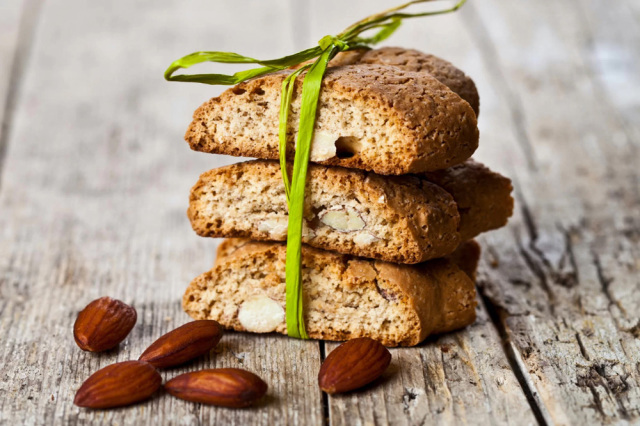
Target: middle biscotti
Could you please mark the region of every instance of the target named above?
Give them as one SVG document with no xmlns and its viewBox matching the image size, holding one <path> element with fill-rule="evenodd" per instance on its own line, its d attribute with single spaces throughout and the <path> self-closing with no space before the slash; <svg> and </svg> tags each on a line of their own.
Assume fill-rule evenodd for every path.
<svg viewBox="0 0 640 426">
<path fill-rule="evenodd" d="M 439 186 L 413 176 L 382 176 L 358 170 L 311 165 L 307 181 L 304 216 L 303 242 L 323 249 L 399 263 L 416 263 L 447 255 L 454 251 L 461 241 L 458 230 L 460 218 L 454 198 Z M 288 223 L 287 204 L 279 162 L 256 160 L 215 169 L 203 174 L 191 192 L 188 214 L 193 228 L 199 235 L 213 237 L 245 237 L 257 240 L 286 241 Z"/>
</svg>

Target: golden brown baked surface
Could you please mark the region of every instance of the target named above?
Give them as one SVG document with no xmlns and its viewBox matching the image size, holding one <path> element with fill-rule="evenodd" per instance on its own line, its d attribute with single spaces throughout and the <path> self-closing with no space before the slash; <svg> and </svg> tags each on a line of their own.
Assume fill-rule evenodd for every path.
<svg viewBox="0 0 640 426">
<path fill-rule="evenodd" d="M 448 191 L 456 201 L 461 218 L 459 231 L 461 235 L 461 240 L 468 240 L 483 232 L 499 228 L 505 225 L 513 212 L 514 201 L 511 194 L 513 188 L 510 179 L 490 170 L 482 164 L 469 159 L 465 163 L 443 170 L 422 174 L 421 176 Z"/>
<path fill-rule="evenodd" d="M 475 113 L 468 103 L 431 75 L 424 72 L 412 72 L 390 65 L 358 64 L 329 68 L 323 80 L 311 152 L 311 161 L 324 164 L 363 169 L 382 174 L 403 174 L 437 170 L 461 163 L 472 155 L 478 145 L 478 131 Z M 291 70 L 272 74 L 242 83 L 205 103 L 196 112 L 185 136 L 192 149 L 206 152 L 267 159 L 278 159 L 278 130 L 281 84 Z M 288 150 L 293 153 L 300 106 L 301 77 L 297 79 L 290 113 Z"/>
<path fill-rule="evenodd" d="M 307 181 L 303 234 L 303 242 L 326 250 L 400 263 L 417 263 L 444 256 L 454 251 L 460 242 L 458 228 L 460 220 L 456 204 L 450 194 L 436 185 L 414 176 L 382 176 L 363 171 L 317 165 L 310 165 Z M 285 241 L 287 236 L 288 210 L 280 166 L 276 161 L 256 160 L 223 167 L 204 173 L 191 191 L 188 215 L 194 230 L 201 236 L 216 237 L 245 237 L 257 240 Z"/>
<path fill-rule="evenodd" d="M 475 240 L 467 240 L 461 244 L 455 251 L 445 258 L 450 261 L 463 271 L 475 282 L 476 273 L 481 254 L 481 245 Z M 227 257 L 252 241 L 246 238 L 226 238 L 219 245 L 217 251 L 214 266 L 225 262 Z"/>
<path fill-rule="evenodd" d="M 476 274 L 481 254 L 481 247 L 476 240 L 467 240 L 460 245 L 454 252 L 446 257 L 450 261 L 456 265 L 470 277 L 475 283 L 476 279 Z"/>
<path fill-rule="evenodd" d="M 436 56 L 424 53 L 417 50 L 397 47 L 384 47 L 377 49 L 341 52 L 331 61 L 330 66 L 337 66 L 355 64 L 375 64 L 395 66 L 408 71 L 429 73 L 439 81 L 447 86 L 470 104 L 478 117 L 479 111 L 479 97 L 474 81 L 462 71 L 449 62 Z"/>
<path fill-rule="evenodd" d="M 342 253 L 400 263 L 417 263 L 449 254 L 463 241 L 473 238 L 479 234 L 505 225 L 513 210 L 510 180 L 490 170 L 479 163 L 470 160 L 462 164 L 437 172 L 424 174 L 420 180 L 415 176 L 381 176 L 363 171 L 316 165 L 310 166 L 307 184 L 303 241 L 313 246 Z M 279 165 L 277 161 L 256 160 L 215 169 L 203 174 L 192 190 L 188 214 L 193 228 L 200 236 L 233 238 L 242 237 L 257 240 L 286 241 L 288 213 Z"/>
<path fill-rule="evenodd" d="M 452 331 L 474 322 L 476 304 L 474 283 L 462 270 L 445 258 L 410 266 L 352 257 L 313 248 L 305 245 L 303 249 L 303 293 L 306 326 L 311 339 L 344 340 L 366 336 L 373 338 L 388 346 L 414 346 L 431 334 Z M 193 280 L 183 298 L 183 308 L 194 319 L 214 319 L 227 328 L 243 331 L 287 333 L 284 318 L 285 296 L 285 244 L 254 242 L 246 240 L 234 240 L 221 244 L 219 257 L 214 268 Z"/>
</svg>

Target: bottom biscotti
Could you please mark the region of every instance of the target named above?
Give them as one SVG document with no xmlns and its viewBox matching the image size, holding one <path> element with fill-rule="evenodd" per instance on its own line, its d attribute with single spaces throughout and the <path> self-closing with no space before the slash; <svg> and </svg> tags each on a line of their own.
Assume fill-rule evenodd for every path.
<svg viewBox="0 0 640 426">
<path fill-rule="evenodd" d="M 306 328 L 310 338 L 330 340 L 344 340 L 367 336 L 379 341 L 387 346 L 414 346 L 431 334 L 451 331 L 472 323 L 475 318 L 475 286 L 470 277 L 451 260 L 440 259 L 416 265 L 402 265 L 348 256 L 303 246 L 303 293 Z M 183 308 L 194 319 L 214 319 L 229 329 L 262 333 L 273 332 L 286 333 L 285 314 L 285 245 L 281 243 L 268 243 L 243 240 L 229 240 L 222 244 L 215 267 L 193 280 L 183 297 Z M 465 265 L 474 264 L 474 260 L 464 259 Z"/>
</svg>

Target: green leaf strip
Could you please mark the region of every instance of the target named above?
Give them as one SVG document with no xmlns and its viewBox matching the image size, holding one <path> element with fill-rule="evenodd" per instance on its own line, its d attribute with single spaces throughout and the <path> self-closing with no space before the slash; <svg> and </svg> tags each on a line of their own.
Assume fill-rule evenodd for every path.
<svg viewBox="0 0 640 426">
<path fill-rule="evenodd" d="M 317 107 L 323 76 L 329 61 L 339 50 L 339 46 L 332 46 L 323 52 L 319 59 L 311 66 L 304 79 L 301 98 L 300 121 L 294 160 L 289 208 L 289 215 L 286 260 L 286 317 L 288 335 L 294 337 L 308 339 L 304 323 L 303 308 L 301 262 L 302 233 L 306 179 L 311 145 L 314 130 Z"/>
</svg>

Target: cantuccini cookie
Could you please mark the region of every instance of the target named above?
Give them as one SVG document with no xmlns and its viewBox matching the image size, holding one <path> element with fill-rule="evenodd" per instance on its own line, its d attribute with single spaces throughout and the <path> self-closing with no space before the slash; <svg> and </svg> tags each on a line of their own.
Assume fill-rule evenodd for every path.
<svg viewBox="0 0 640 426">
<path fill-rule="evenodd" d="M 481 247 L 476 240 L 467 240 L 460 245 L 454 252 L 445 258 L 456 265 L 470 277 L 475 283 L 476 279 L 476 274 L 481 254 Z"/>
<path fill-rule="evenodd" d="M 478 145 L 478 133 L 476 116 L 469 103 L 428 73 L 407 71 L 395 66 L 370 64 L 357 64 L 337 67 L 329 67 L 323 79 L 310 156 L 312 162 L 367 170 L 382 174 L 396 175 L 437 170 L 461 163 L 472 155 Z M 206 152 L 269 159 L 279 159 L 278 130 L 281 86 L 284 79 L 293 71 L 289 69 L 241 83 L 202 105 L 194 114 L 193 120 L 184 137 L 193 149 Z M 300 107 L 301 77 L 296 80 L 289 121 L 288 142 L 289 155 L 294 151 Z"/>
<path fill-rule="evenodd" d="M 473 239 L 465 241 L 452 253 L 444 258 L 452 262 L 465 273 L 475 282 L 477 269 L 481 254 L 481 247 L 477 241 Z M 218 247 L 214 266 L 224 262 L 226 258 L 238 249 L 253 241 L 246 238 L 225 238 Z"/>
<path fill-rule="evenodd" d="M 370 172 L 318 165 L 310 165 L 307 180 L 303 234 L 303 242 L 316 247 L 343 253 L 401 263 L 417 263 L 446 255 L 454 251 L 461 241 L 458 230 L 460 220 L 456 204 L 450 194 L 436 185 L 415 176 L 380 176 Z M 194 230 L 201 236 L 218 237 L 245 237 L 257 240 L 283 241 L 287 239 L 288 210 L 280 166 L 277 161 L 256 160 L 223 167 L 204 173 L 191 191 L 188 215 Z"/>
<path fill-rule="evenodd" d="M 410 346 L 418 344 L 429 335 L 458 329 L 472 323 L 475 318 L 475 285 L 468 275 L 449 260 L 439 259 L 416 265 L 401 265 L 352 257 L 313 248 L 305 245 L 302 252 L 302 288 L 306 329 L 311 339 L 346 340 L 359 337 L 370 337 L 387 346 Z M 285 313 L 285 244 L 252 241 L 231 241 L 228 247 L 222 246 L 220 258 L 212 269 L 193 280 L 183 298 L 183 308 L 193 319 L 214 319 L 227 328 L 260 333 L 275 332 L 286 334 Z"/>
<path fill-rule="evenodd" d="M 303 241 L 313 246 L 343 253 L 401 263 L 417 263 L 451 253 L 459 242 L 470 239 L 481 233 L 504 226 L 511 215 L 513 208 L 510 180 L 469 159 L 463 164 L 437 172 L 424 174 L 420 177 L 438 185 L 451 195 L 459 214 L 459 227 L 455 228 L 456 216 L 449 198 L 431 184 L 417 181 L 415 176 L 399 177 L 384 177 L 360 171 L 317 165 L 311 165 L 308 180 Z M 194 229 L 199 235 L 213 237 L 246 237 L 258 240 L 286 241 L 288 218 L 285 195 L 278 162 L 259 160 L 219 168 L 203 174 L 192 190 L 188 214 Z"/>
<path fill-rule="evenodd" d="M 471 239 L 483 232 L 503 227 L 507 222 L 513 211 L 514 201 L 511 195 L 512 187 L 510 179 L 492 171 L 480 163 L 469 160 L 464 163 L 444 170 L 422 174 L 421 176 L 443 188 L 451 194 L 456 201 L 461 218 L 459 231 L 462 240 Z"/>
<path fill-rule="evenodd" d="M 477 116 L 479 112 L 479 97 L 474 81 L 462 71 L 449 62 L 439 57 L 416 50 L 397 47 L 384 47 L 378 49 L 349 51 L 340 53 L 330 62 L 330 66 L 337 66 L 359 64 L 375 64 L 395 66 L 408 71 L 429 73 L 439 81 L 444 84 L 470 104 Z"/>
</svg>

